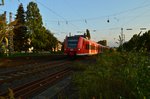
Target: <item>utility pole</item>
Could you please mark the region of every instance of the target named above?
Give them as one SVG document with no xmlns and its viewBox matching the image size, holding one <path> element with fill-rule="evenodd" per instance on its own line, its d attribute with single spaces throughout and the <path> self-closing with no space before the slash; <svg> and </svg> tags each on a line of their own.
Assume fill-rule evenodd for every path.
<svg viewBox="0 0 150 99">
<path fill-rule="evenodd" d="M 123 34 L 123 28 L 121 28 L 121 44 L 122 46 L 125 41 L 125 34 Z"/>
<path fill-rule="evenodd" d="M 123 43 L 123 28 L 121 28 L 121 33 L 122 45 Z"/>
<path fill-rule="evenodd" d="M 125 41 L 125 34 L 123 34 L 123 28 L 121 28 L 121 32 L 120 39 L 120 45 L 122 48 L 123 51 L 123 44 Z"/>
</svg>

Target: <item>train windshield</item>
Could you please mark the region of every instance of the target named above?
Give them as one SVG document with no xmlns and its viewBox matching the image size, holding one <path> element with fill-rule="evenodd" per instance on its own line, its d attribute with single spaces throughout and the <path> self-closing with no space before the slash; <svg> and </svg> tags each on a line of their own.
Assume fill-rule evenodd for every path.
<svg viewBox="0 0 150 99">
<path fill-rule="evenodd" d="M 77 46 L 79 37 L 68 37 L 68 48 L 76 48 Z"/>
</svg>

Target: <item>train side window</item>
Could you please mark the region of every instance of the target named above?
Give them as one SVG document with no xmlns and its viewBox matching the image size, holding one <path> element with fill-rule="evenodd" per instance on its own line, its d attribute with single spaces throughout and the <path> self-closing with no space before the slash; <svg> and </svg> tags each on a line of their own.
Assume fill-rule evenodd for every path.
<svg viewBox="0 0 150 99">
<path fill-rule="evenodd" d="M 86 44 L 86 49 L 89 49 L 90 48 L 89 44 Z"/>
<path fill-rule="evenodd" d="M 95 50 L 95 46 L 93 45 L 91 45 L 91 50 Z"/>
<path fill-rule="evenodd" d="M 91 45 L 89 45 L 89 49 L 91 49 Z"/>
<path fill-rule="evenodd" d="M 93 50 L 94 48 L 93 44 L 91 49 Z"/>
</svg>

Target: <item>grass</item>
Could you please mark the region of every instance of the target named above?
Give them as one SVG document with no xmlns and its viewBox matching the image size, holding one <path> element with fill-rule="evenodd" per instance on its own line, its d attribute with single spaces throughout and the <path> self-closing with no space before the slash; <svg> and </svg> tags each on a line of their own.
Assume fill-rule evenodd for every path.
<svg viewBox="0 0 150 99">
<path fill-rule="evenodd" d="M 77 87 L 79 91 L 79 99 L 128 99 L 146 99 L 150 98 L 150 60 L 148 56 L 144 54 L 140 53 L 122 53 L 114 52 L 112 53 L 108 53 L 102 54 L 97 57 L 97 62 L 92 65 L 78 64 L 77 68 L 80 69 L 80 65 L 81 67 L 80 73 L 75 73 L 73 77 L 73 81 Z M 82 69 L 85 65 L 86 69 Z"/>
<path fill-rule="evenodd" d="M 18 57 L 22 56 L 20 57 L 29 56 L 41 56 L 50 55 L 54 55 L 58 54 L 56 55 L 61 54 L 63 53 L 60 51 L 56 52 L 52 52 L 42 53 L 43 52 L 35 53 L 25 53 L 17 52 L 9 55 L 7 54 L 1 54 L 0 52 L 0 58 L 9 57 Z"/>
</svg>

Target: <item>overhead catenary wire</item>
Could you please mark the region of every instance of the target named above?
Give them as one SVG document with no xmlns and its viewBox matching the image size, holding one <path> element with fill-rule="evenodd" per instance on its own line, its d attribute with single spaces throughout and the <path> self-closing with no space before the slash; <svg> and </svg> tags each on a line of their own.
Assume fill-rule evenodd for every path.
<svg viewBox="0 0 150 99">
<path fill-rule="evenodd" d="M 108 16 L 111 17 L 115 17 L 122 14 L 136 10 L 150 6 L 150 4 L 145 4 L 148 0 L 143 1 L 142 5 L 134 8 L 129 9 L 119 12 L 108 15 L 101 16 L 89 18 L 85 18 L 77 19 L 68 20 L 59 14 L 57 13 L 53 10 L 48 7 L 42 3 L 36 0 L 33 1 L 35 1 L 46 8 L 47 9 L 51 12 L 57 16 L 58 16 L 62 19 L 64 20 L 59 20 L 59 22 L 64 22 L 66 23 L 73 22 L 82 21 L 86 23 L 89 21 L 94 20 L 96 20 L 102 18 L 107 18 Z M 57 20 L 49 20 L 52 22 L 58 22 Z M 14 15 L 16 14 L 11 13 Z M 20 0 L 17 1 L 20 2 Z M 6 11 L 9 12 L 11 11 Z M 1 8 L 0 10 L 2 10 Z"/>
<path fill-rule="evenodd" d="M 73 14 L 76 14 L 81 17 L 81 21 L 85 23 L 88 27 L 91 27 L 91 24 L 88 24 L 88 22 L 86 18 L 85 18 L 81 15 L 80 15 L 78 11 L 73 8 L 70 4 L 68 4 L 67 0 L 65 0 L 66 5 L 70 7 L 68 8 L 74 10 L 71 12 L 76 12 Z M 70 22 L 71 22 L 71 21 L 70 20 Z"/>
<path fill-rule="evenodd" d="M 122 25 L 121 26 L 123 27 L 128 24 L 134 21 L 138 18 L 144 15 L 144 14 L 150 9 L 146 10 L 143 12 L 132 18 Z"/>
<path fill-rule="evenodd" d="M 81 29 L 79 27 L 72 23 L 68 23 L 70 22 L 65 18 L 59 14 L 57 13 L 53 10 L 48 7 L 42 3 L 36 0 L 35 1 L 44 7 L 49 11 L 55 15 L 59 17 L 65 21 L 63 22 L 67 22 L 65 23 L 70 24 L 74 27 L 78 29 Z M 57 21 L 59 24 L 60 26 L 60 21 Z"/>
<path fill-rule="evenodd" d="M 79 22 L 80 21 L 81 22 L 82 21 L 86 23 L 86 22 L 94 20 L 96 20 L 104 18 L 108 18 L 108 16 L 111 17 L 115 17 L 116 19 L 116 16 L 120 16 L 119 15 L 134 11 L 142 8 L 149 7 L 150 5 L 150 4 L 146 4 L 142 3 L 145 4 L 134 8 L 133 8 L 122 11 L 108 15 L 98 16 L 99 17 L 85 18 L 77 19 L 67 20 L 67 22 Z M 58 20 L 61 22 L 66 22 L 66 19 L 55 12 L 54 11 L 43 4 L 41 4 L 48 8 L 51 12 L 63 19 L 64 20 Z M 51 20 L 51 22 L 57 22 L 57 20 Z M 36 0 L 39 4 L 41 2 L 39 2 Z M 87 21 L 85 21 L 85 20 L 86 20 Z"/>
<path fill-rule="evenodd" d="M 142 5 L 134 8 L 125 10 L 120 12 L 109 15 L 104 16 L 100 16 L 91 18 L 85 18 L 77 19 L 73 20 L 75 19 L 71 20 L 72 19 L 69 20 L 65 18 L 51 9 L 50 8 L 46 6 L 48 10 L 49 9 L 50 9 L 52 13 L 60 17 L 62 20 L 59 20 L 59 22 L 60 26 L 62 22 L 66 23 L 66 25 L 70 24 L 72 22 L 76 22 L 81 21 L 85 23 L 88 23 L 90 21 L 99 19 L 103 18 L 107 18 L 108 16 L 111 17 L 115 17 L 125 13 L 131 12 L 142 8 L 149 7 L 150 5 L 148 4 L 144 4 L 149 0 L 144 0 L 146 1 L 143 1 Z M 133 19 L 135 19 L 143 15 L 141 15 L 133 17 Z M 58 24 L 58 20 L 52 20 L 50 21 L 57 22 Z M 73 27 L 80 28 L 77 26 L 78 27 L 75 26 Z M 39 3 L 37 0 L 35 0 L 35 1 Z M 6 11 L 9 12 L 11 11 Z M 14 13 L 13 15 L 15 15 Z M 130 21 L 132 21 L 131 19 Z"/>
</svg>

